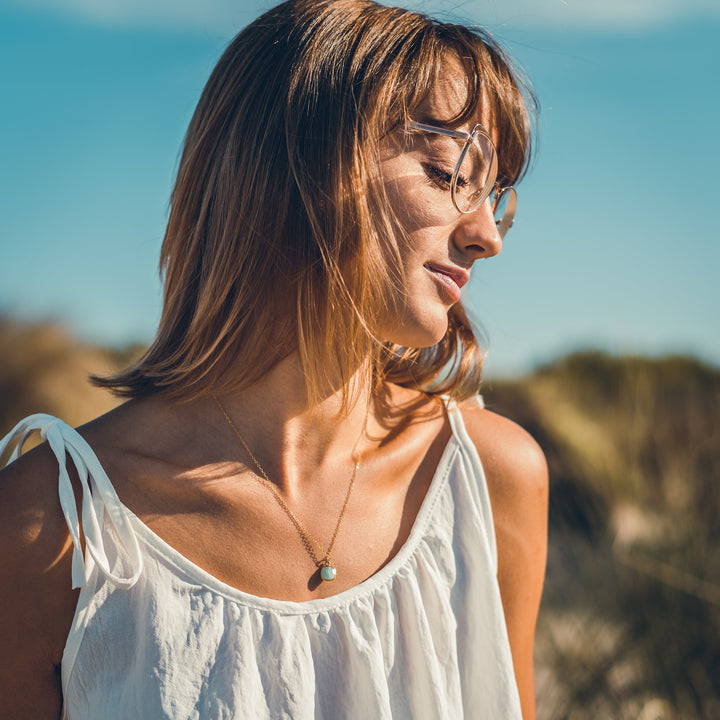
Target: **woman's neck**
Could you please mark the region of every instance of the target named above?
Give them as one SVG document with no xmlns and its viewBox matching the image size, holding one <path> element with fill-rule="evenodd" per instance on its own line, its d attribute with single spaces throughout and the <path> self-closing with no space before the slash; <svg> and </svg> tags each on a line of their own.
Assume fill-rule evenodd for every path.
<svg viewBox="0 0 720 720">
<path fill-rule="evenodd" d="M 292 355 L 281 361 L 259 381 L 249 388 L 219 398 L 226 412 L 269 478 L 282 488 L 311 481 L 321 467 L 352 467 L 354 454 L 363 452 L 371 397 L 370 374 L 365 366 L 357 370 L 346 387 L 339 385 L 326 390 L 318 402 L 313 403 L 309 397 L 304 375 L 296 356 Z M 236 446 L 235 457 L 245 454 L 230 425 L 225 430 L 229 443 Z M 219 408 L 214 407 L 221 422 L 225 422 Z"/>
</svg>

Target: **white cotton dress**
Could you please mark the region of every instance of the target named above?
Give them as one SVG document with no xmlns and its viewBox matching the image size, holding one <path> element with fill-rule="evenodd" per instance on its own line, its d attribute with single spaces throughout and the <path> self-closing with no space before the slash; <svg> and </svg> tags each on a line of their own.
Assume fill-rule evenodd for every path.
<svg viewBox="0 0 720 720">
<path fill-rule="evenodd" d="M 0 444 L 0 454 L 14 438 L 22 440 L 33 430 L 40 430 L 59 460 L 59 498 L 74 542 L 73 585 L 82 589 L 61 664 L 65 720 L 266 720 L 520 720 L 521 711 L 497 580 L 497 558 L 491 510 L 483 469 L 458 409 L 450 402 L 448 410 L 452 434 L 406 543 L 389 563 L 362 584 L 331 597 L 299 603 L 253 596 L 219 581 L 166 544 L 121 503 L 92 450 L 77 432 L 51 415 L 34 415 L 21 422 Z M 66 467 L 67 459 L 77 468 L 84 494 L 79 515 Z M 83 555 L 78 535 L 81 526 L 87 548 Z"/>
</svg>

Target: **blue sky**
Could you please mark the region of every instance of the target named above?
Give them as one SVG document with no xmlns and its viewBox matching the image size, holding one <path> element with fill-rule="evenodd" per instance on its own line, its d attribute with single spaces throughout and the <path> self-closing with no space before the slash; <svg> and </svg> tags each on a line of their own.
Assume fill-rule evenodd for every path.
<svg viewBox="0 0 720 720">
<path fill-rule="evenodd" d="M 720 4 L 713 0 L 481 0 L 463 1 L 417 0 L 408 4 L 444 18 L 485 24 L 525 68 L 542 102 L 536 165 L 519 189 L 518 219 L 500 256 L 478 265 L 464 300 L 489 335 L 488 374 L 514 375 L 576 348 L 655 354 L 687 352 L 720 365 L 720 236 L 716 214 L 720 152 L 717 123 L 720 112 Z M 0 0 L 0 244 L 0 311 L 25 319 L 61 319 L 82 339 L 117 344 L 152 339 L 161 299 L 157 262 L 181 139 L 207 76 L 231 36 L 271 2 L 163 0 Z"/>
</svg>

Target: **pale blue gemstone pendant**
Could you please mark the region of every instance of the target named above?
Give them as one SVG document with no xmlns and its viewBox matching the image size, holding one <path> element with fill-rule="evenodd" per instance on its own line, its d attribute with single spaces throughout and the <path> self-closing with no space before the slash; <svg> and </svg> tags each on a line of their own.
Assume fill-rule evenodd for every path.
<svg viewBox="0 0 720 720">
<path fill-rule="evenodd" d="M 336 570 L 332 565 L 327 564 L 322 567 L 320 573 L 322 580 L 327 581 L 331 581 L 335 579 L 336 575 Z"/>
</svg>

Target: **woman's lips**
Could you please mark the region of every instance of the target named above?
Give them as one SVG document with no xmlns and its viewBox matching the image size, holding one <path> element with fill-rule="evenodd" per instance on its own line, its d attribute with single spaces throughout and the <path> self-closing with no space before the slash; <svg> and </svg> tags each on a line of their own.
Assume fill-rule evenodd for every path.
<svg viewBox="0 0 720 720">
<path fill-rule="evenodd" d="M 424 267 L 429 271 L 432 276 L 448 293 L 454 302 L 459 302 L 461 295 L 461 288 L 469 281 L 469 273 L 463 269 L 434 264 L 435 263 L 426 263 Z"/>
</svg>

